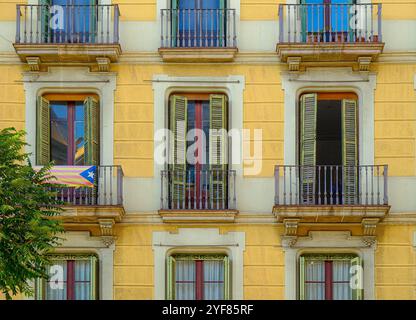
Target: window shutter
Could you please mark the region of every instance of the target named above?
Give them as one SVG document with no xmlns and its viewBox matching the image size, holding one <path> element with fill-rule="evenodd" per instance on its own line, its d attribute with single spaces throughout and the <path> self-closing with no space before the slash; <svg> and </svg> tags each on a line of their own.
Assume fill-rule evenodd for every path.
<svg viewBox="0 0 416 320">
<path fill-rule="evenodd" d="M 89 14 L 90 16 L 90 20 L 88 28 L 88 42 L 93 43 L 95 43 L 96 36 L 98 31 L 97 28 L 97 23 L 98 11 L 97 0 L 90 0 L 90 10 Z M 115 8 L 111 9 L 114 10 L 114 9 Z"/>
<path fill-rule="evenodd" d="M 171 3 L 171 47 L 177 47 L 177 42 L 178 22 L 178 0 L 172 0 Z"/>
<path fill-rule="evenodd" d="M 167 259 L 167 280 L 166 285 L 167 283 L 166 290 L 167 288 L 166 299 L 169 300 L 174 300 L 175 298 L 175 280 L 174 276 L 175 268 L 175 260 L 173 256 L 169 256 Z"/>
<path fill-rule="evenodd" d="M 41 33 L 41 41 L 45 42 L 46 43 L 50 43 L 52 39 L 52 31 L 50 28 L 50 24 L 51 14 L 49 10 L 52 3 L 52 1 L 50 0 L 40 0 L 39 4 L 41 5 L 40 9 Z"/>
<path fill-rule="evenodd" d="M 37 97 L 37 117 L 36 148 L 36 161 L 38 165 L 47 165 L 50 161 L 50 114 L 49 101 L 41 96 Z"/>
<path fill-rule="evenodd" d="M 307 40 L 307 36 L 308 30 L 307 23 L 308 7 L 305 2 L 306 1 L 302 1 L 299 9 L 300 9 L 301 29 L 301 42 L 306 42 Z M 294 39 L 292 40 L 297 41 L 297 39 Z M 289 43 L 291 40 L 293 39 L 289 39 Z M 291 37 L 291 35 L 288 36 Z"/>
<path fill-rule="evenodd" d="M 227 300 L 231 299 L 231 289 L 230 264 L 230 260 L 228 256 L 225 256 L 224 259 L 224 300 Z"/>
<path fill-rule="evenodd" d="M 85 161 L 84 159 L 86 165 L 99 165 L 99 109 L 98 102 L 92 97 L 88 97 L 84 102 L 84 114 L 85 118 L 84 135 L 85 142 L 84 146 L 85 150 Z"/>
<path fill-rule="evenodd" d="M 351 266 L 356 268 L 360 268 L 359 271 L 351 275 L 352 276 L 358 276 L 358 288 L 353 288 L 352 291 L 352 299 L 355 300 L 362 300 L 363 298 L 363 268 L 362 259 L 358 256 L 351 259 Z"/>
<path fill-rule="evenodd" d="M 219 27 L 218 25 L 219 31 L 218 47 L 223 47 L 227 46 L 226 41 L 227 40 L 226 33 L 225 25 L 226 25 L 228 17 L 227 18 L 227 13 L 225 9 L 225 0 L 220 0 L 219 3 Z"/>
<path fill-rule="evenodd" d="M 305 257 L 303 256 L 302 255 L 299 259 L 299 299 L 301 300 L 305 300 Z"/>
<path fill-rule="evenodd" d="M 301 188 L 300 192 L 301 196 L 301 202 L 307 204 L 312 204 L 314 199 L 314 193 L 315 177 L 316 173 L 315 169 L 316 161 L 316 128 L 317 106 L 317 94 L 313 93 L 314 94 L 305 94 L 301 96 L 301 132 L 300 155 L 301 173 L 300 171 L 301 183 Z"/>
<path fill-rule="evenodd" d="M 358 195 L 357 188 L 357 135 L 356 114 L 357 104 L 355 100 L 350 100 L 344 99 L 342 102 L 342 124 L 343 146 L 343 150 L 342 154 L 344 167 L 343 174 L 343 186 L 344 204 L 354 204 L 355 200 Z"/>
<path fill-rule="evenodd" d="M 91 274 L 90 300 L 97 300 L 98 296 L 98 284 L 97 286 L 98 280 L 97 274 L 98 276 L 98 260 L 96 256 L 91 256 L 90 259 L 90 266 L 91 270 L 90 274 Z"/>
<path fill-rule="evenodd" d="M 225 208 L 227 180 L 228 176 L 227 171 L 227 134 L 225 130 L 227 127 L 227 97 L 224 95 L 210 95 L 210 124 L 209 143 L 210 189 L 211 209 L 223 209 Z"/>
<path fill-rule="evenodd" d="M 171 122 L 170 127 L 174 135 L 173 158 L 173 163 L 171 167 L 172 180 L 173 184 L 171 190 L 172 193 L 171 198 L 173 201 L 175 206 L 180 207 L 184 207 L 186 186 L 186 148 L 187 144 L 186 140 L 187 128 L 187 98 L 175 95 L 171 97 L 170 110 L 170 120 Z"/>
</svg>

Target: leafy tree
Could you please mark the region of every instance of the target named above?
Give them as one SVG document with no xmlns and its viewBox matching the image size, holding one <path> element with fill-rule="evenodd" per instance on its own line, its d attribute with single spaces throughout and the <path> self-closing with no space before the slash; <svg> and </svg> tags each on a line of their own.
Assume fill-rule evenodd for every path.
<svg viewBox="0 0 416 320">
<path fill-rule="evenodd" d="M 47 182 L 52 178 L 49 174 L 50 164 L 37 171 L 31 165 L 28 154 L 23 151 L 26 144 L 24 140 L 25 132 L 16 130 L 12 128 L 7 128 L 0 131 L 0 293 L 4 294 L 7 299 L 11 299 L 14 294 L 22 293 L 29 296 L 33 294 L 30 284 L 30 280 L 40 277 L 47 278 L 46 267 L 50 262 L 46 254 L 61 240 L 56 234 L 63 231 L 59 221 L 51 218 L 59 214 L 61 210 L 58 206 L 60 201 L 55 200 L 55 193 L 48 191 L 53 185 Z"/>
</svg>

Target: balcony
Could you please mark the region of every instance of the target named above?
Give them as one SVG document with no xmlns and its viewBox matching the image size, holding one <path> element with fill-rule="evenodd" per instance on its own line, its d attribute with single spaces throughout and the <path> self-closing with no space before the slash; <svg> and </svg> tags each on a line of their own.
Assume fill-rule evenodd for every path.
<svg viewBox="0 0 416 320">
<path fill-rule="evenodd" d="M 110 63 L 117 61 L 121 52 L 119 41 L 119 10 L 118 5 L 65 5 L 61 6 L 41 5 L 17 5 L 16 36 L 14 47 L 21 60 L 28 63 L 32 71 L 40 71 L 42 64 L 54 64 L 59 63 L 72 64 L 77 63 L 93 64 L 97 66 L 99 71 L 108 71 Z"/>
<path fill-rule="evenodd" d="M 351 223 L 378 222 L 386 216 L 390 208 L 388 204 L 388 165 L 364 165 L 354 166 L 322 165 L 314 166 L 286 165 L 275 167 L 275 202 L 273 211 L 279 222 L 289 221 L 300 223 Z"/>
<path fill-rule="evenodd" d="M 236 172 L 233 170 L 163 170 L 161 173 L 161 210 L 158 211 L 165 222 L 176 223 L 199 223 L 203 222 L 214 223 L 220 223 L 233 222 L 237 213 L 236 206 Z"/>
<path fill-rule="evenodd" d="M 237 52 L 236 23 L 236 14 L 235 9 L 161 9 L 161 45 L 159 52 L 163 60 L 167 62 L 227 62 L 233 60 Z"/>
<path fill-rule="evenodd" d="M 276 47 L 281 61 L 288 63 L 289 71 L 299 71 L 305 67 L 312 66 L 351 66 L 360 71 L 369 71 L 370 65 L 382 53 L 384 46 L 382 39 L 382 4 L 279 4 L 279 42 Z"/>
<path fill-rule="evenodd" d="M 108 222 L 112 225 L 116 222 L 119 222 L 124 214 L 123 199 L 123 179 L 124 175 L 121 166 L 105 165 L 97 167 L 96 175 L 94 179 L 94 188 L 84 187 L 75 188 L 73 187 L 58 186 L 51 191 L 56 192 L 56 198 L 63 203 L 63 211 L 60 218 L 69 226 L 82 223 L 90 224 Z"/>
</svg>

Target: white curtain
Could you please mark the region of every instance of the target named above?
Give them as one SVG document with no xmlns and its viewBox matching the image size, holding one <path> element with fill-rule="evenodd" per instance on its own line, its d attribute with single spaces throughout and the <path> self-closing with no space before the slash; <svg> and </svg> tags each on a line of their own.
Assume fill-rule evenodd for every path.
<svg viewBox="0 0 416 320">
<path fill-rule="evenodd" d="M 74 296 L 75 300 L 89 300 L 91 297 L 91 262 L 88 260 L 76 260 L 74 264 Z"/>
<path fill-rule="evenodd" d="M 350 272 L 349 274 L 351 264 L 350 260 L 333 260 L 333 300 L 352 300 L 352 291 L 350 287 Z"/>
<path fill-rule="evenodd" d="M 224 300 L 224 262 L 220 260 L 206 260 L 203 264 L 204 296 L 204 300 Z"/>
<path fill-rule="evenodd" d="M 45 300 L 67 300 L 67 262 L 64 260 L 57 260 L 52 262 L 52 265 L 47 268 L 49 279 L 46 283 L 45 292 Z"/>
<path fill-rule="evenodd" d="M 325 262 L 317 260 L 305 260 L 305 300 L 325 300 Z M 307 281 L 314 281 L 314 283 L 307 283 Z"/>
<path fill-rule="evenodd" d="M 195 267 L 195 261 L 191 260 L 177 260 L 175 267 L 176 271 L 175 278 L 175 289 L 176 297 L 175 295 L 176 300 L 195 300 L 195 284 L 196 280 Z"/>
</svg>

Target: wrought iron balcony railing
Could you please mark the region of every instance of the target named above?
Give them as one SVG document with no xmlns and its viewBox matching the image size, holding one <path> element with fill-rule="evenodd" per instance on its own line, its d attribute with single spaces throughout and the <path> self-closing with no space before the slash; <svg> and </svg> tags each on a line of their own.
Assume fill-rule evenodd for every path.
<svg viewBox="0 0 416 320">
<path fill-rule="evenodd" d="M 87 187 L 73 188 L 75 187 L 56 187 L 51 190 L 56 192 L 56 198 L 61 201 L 66 205 L 73 206 L 119 206 L 123 204 L 123 177 L 124 175 L 121 166 L 116 166 L 104 165 L 99 167 L 98 165 L 94 183 L 95 186 L 91 188 Z"/>
<path fill-rule="evenodd" d="M 114 44 L 119 42 L 119 10 L 118 5 L 17 5 L 16 32 L 16 44 Z"/>
<path fill-rule="evenodd" d="M 275 166 L 275 206 L 323 205 L 346 205 L 373 206 L 388 205 L 388 165 L 368 165 L 350 166 L 328 165 L 307 166 L 295 165 Z"/>
<path fill-rule="evenodd" d="M 233 48 L 237 47 L 235 9 L 161 9 L 161 48 Z"/>
<path fill-rule="evenodd" d="M 305 43 L 382 43 L 382 4 L 279 4 L 279 43 L 294 43 L 298 44 Z"/>
<path fill-rule="evenodd" d="M 161 210 L 233 210 L 236 206 L 236 172 L 233 170 L 163 170 L 161 173 L 161 181 L 162 185 L 161 196 Z"/>
</svg>

